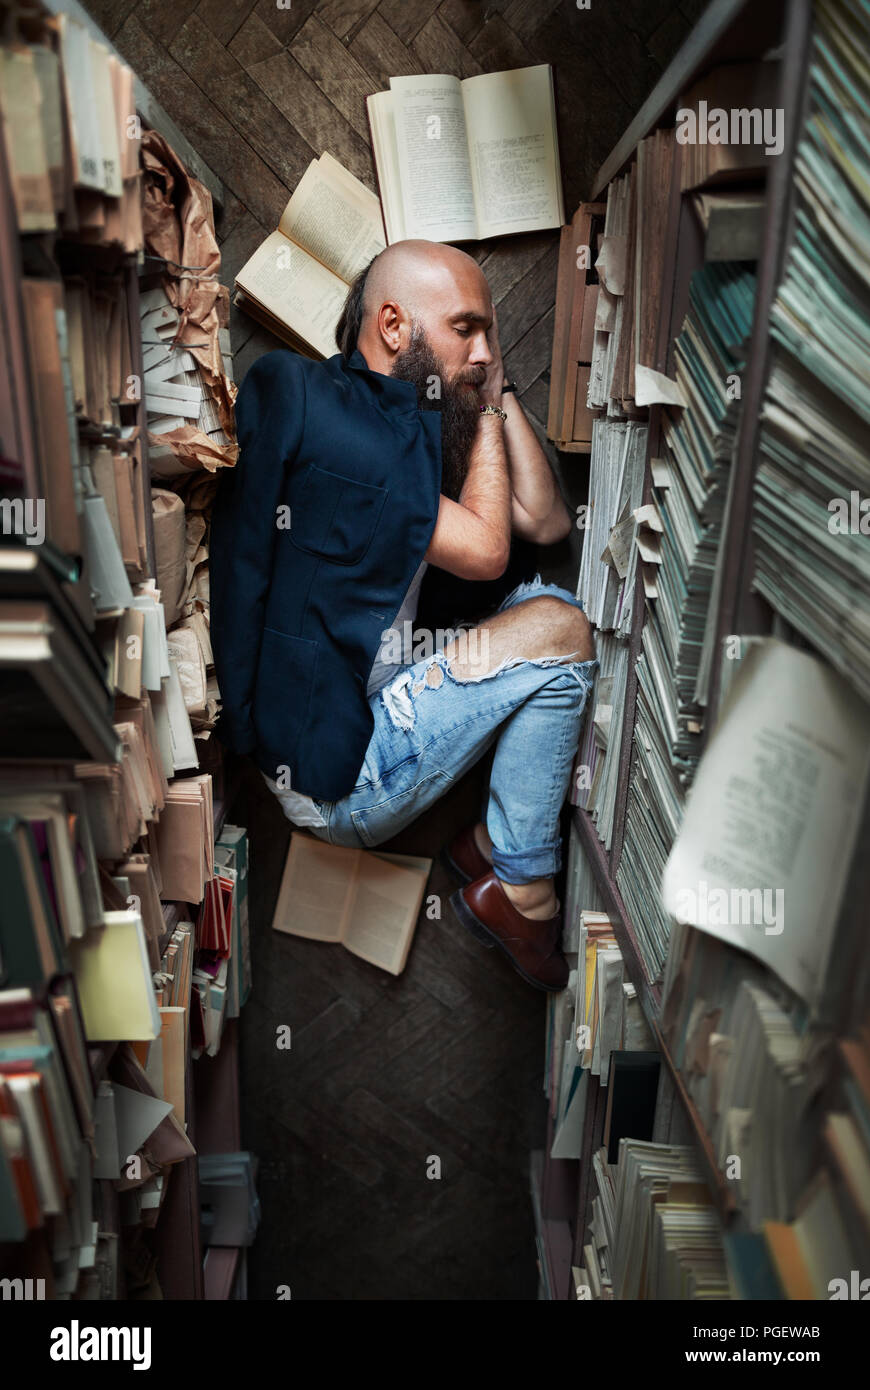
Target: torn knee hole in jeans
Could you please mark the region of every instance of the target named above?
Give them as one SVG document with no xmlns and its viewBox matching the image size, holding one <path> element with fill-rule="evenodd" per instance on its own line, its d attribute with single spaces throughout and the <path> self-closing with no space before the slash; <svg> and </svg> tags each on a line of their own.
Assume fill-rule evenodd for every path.
<svg viewBox="0 0 870 1390">
<path fill-rule="evenodd" d="M 534 666 L 545 667 L 560 665 L 585 691 L 591 684 L 591 678 L 576 668 L 591 666 L 590 662 L 577 661 L 574 655 L 566 655 L 540 658 L 506 657 L 492 669 L 479 675 L 458 676 L 451 667 L 456 657 L 447 658 L 440 650 L 434 654 L 422 676 L 418 675 L 412 684 L 412 670 L 404 671 L 381 690 L 381 698 L 395 728 L 409 731 L 414 728 L 416 716 L 412 698 L 421 695 L 426 688 L 437 690 L 444 686 L 445 676 L 458 685 L 479 683 L 493 678 L 508 669 L 527 663 Z"/>
<path fill-rule="evenodd" d="M 410 696 L 419 696 L 425 688 L 438 689 L 444 684 L 444 673 L 447 667 L 443 654 L 438 653 L 431 661 L 424 674 L 411 684 L 412 677 L 410 671 L 404 672 L 382 690 L 382 700 L 394 726 L 408 731 L 414 727 L 416 717 Z"/>
<path fill-rule="evenodd" d="M 412 693 L 416 695 L 420 694 L 424 688 L 424 684 L 429 687 L 435 689 L 439 688 L 443 683 L 443 672 L 437 664 L 433 663 L 429 667 L 425 673 L 425 678 L 417 680 L 412 687 Z"/>
</svg>

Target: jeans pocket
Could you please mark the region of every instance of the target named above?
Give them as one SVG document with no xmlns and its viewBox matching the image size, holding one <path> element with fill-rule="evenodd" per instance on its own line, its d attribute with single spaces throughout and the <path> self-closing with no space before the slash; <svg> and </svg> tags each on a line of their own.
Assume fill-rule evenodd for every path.
<svg viewBox="0 0 870 1390">
<path fill-rule="evenodd" d="M 364 845 L 373 848 L 396 834 L 438 800 L 444 793 L 452 781 L 450 774 L 442 770 L 435 770 L 401 791 L 374 802 L 371 806 L 353 809 L 351 813 L 351 820 Z M 377 792 L 373 787 L 367 794 L 371 795 Z"/>
</svg>

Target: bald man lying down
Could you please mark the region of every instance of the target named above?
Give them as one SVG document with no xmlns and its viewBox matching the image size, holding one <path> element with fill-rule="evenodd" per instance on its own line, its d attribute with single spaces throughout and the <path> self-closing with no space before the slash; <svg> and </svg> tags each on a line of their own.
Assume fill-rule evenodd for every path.
<svg viewBox="0 0 870 1390">
<path fill-rule="evenodd" d="M 450 844 L 446 856 L 464 885 L 450 899 L 459 921 L 485 945 L 499 947 L 529 983 L 548 992 L 564 989 L 568 976 L 553 880 L 561 861 L 559 818 L 597 661 L 588 621 L 572 594 L 538 580 L 519 586 L 487 621 L 431 641 L 422 658 L 407 649 L 423 573 L 429 563 L 472 582 L 498 578 L 507 567 L 512 533 L 543 545 L 566 537 L 571 523 L 548 463 L 514 393 L 506 391 L 495 313 L 486 278 L 474 260 L 455 247 L 409 240 L 385 249 L 353 283 L 336 332 L 339 354 L 318 364 L 288 351 L 269 352 L 248 371 L 235 405 L 241 458 L 223 480 L 213 517 L 211 547 L 212 639 L 223 704 L 219 735 L 233 749 L 253 756 L 289 819 L 333 845 L 371 848 L 391 837 L 428 808 L 494 744 L 486 821 L 467 828 Z"/>
</svg>

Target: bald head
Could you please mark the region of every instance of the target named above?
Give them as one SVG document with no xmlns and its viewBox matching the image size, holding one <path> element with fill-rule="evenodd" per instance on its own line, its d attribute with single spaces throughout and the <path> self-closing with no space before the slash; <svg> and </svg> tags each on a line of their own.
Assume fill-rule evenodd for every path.
<svg viewBox="0 0 870 1390">
<path fill-rule="evenodd" d="M 486 280 L 473 258 L 455 247 L 425 240 L 405 240 L 389 246 L 375 258 L 369 269 L 363 301 L 363 323 L 377 313 L 384 301 L 396 301 L 416 317 L 422 317 L 433 298 L 448 289 L 471 282 L 488 294 Z"/>
<path fill-rule="evenodd" d="M 476 354 L 486 353 L 485 336 L 492 322 L 492 302 L 486 278 L 473 258 L 454 246 L 422 240 L 406 240 L 392 244 L 375 258 L 367 273 L 362 301 L 358 346 L 371 370 L 389 374 L 398 354 L 408 347 L 414 325 L 420 326 L 436 352 L 443 357 L 449 367 L 461 367 L 468 359 L 468 341 L 477 338 Z"/>
</svg>

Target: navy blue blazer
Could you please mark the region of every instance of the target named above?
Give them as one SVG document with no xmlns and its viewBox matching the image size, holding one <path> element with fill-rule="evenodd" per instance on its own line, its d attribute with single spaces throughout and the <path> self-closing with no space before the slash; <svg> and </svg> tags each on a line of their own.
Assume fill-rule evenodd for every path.
<svg viewBox="0 0 870 1390">
<path fill-rule="evenodd" d="M 315 362 L 286 349 L 259 357 L 246 374 L 235 404 L 239 459 L 221 478 L 212 516 L 210 546 L 210 633 L 223 706 L 217 733 L 231 750 L 252 756 L 263 771 L 297 791 L 324 800 L 337 800 L 354 788 L 374 726 L 365 686 L 385 629 L 392 625 L 411 581 L 428 548 L 437 517 L 441 479 L 441 422 L 439 412 L 419 410 L 414 383 L 370 371 L 360 351 Z"/>
</svg>

